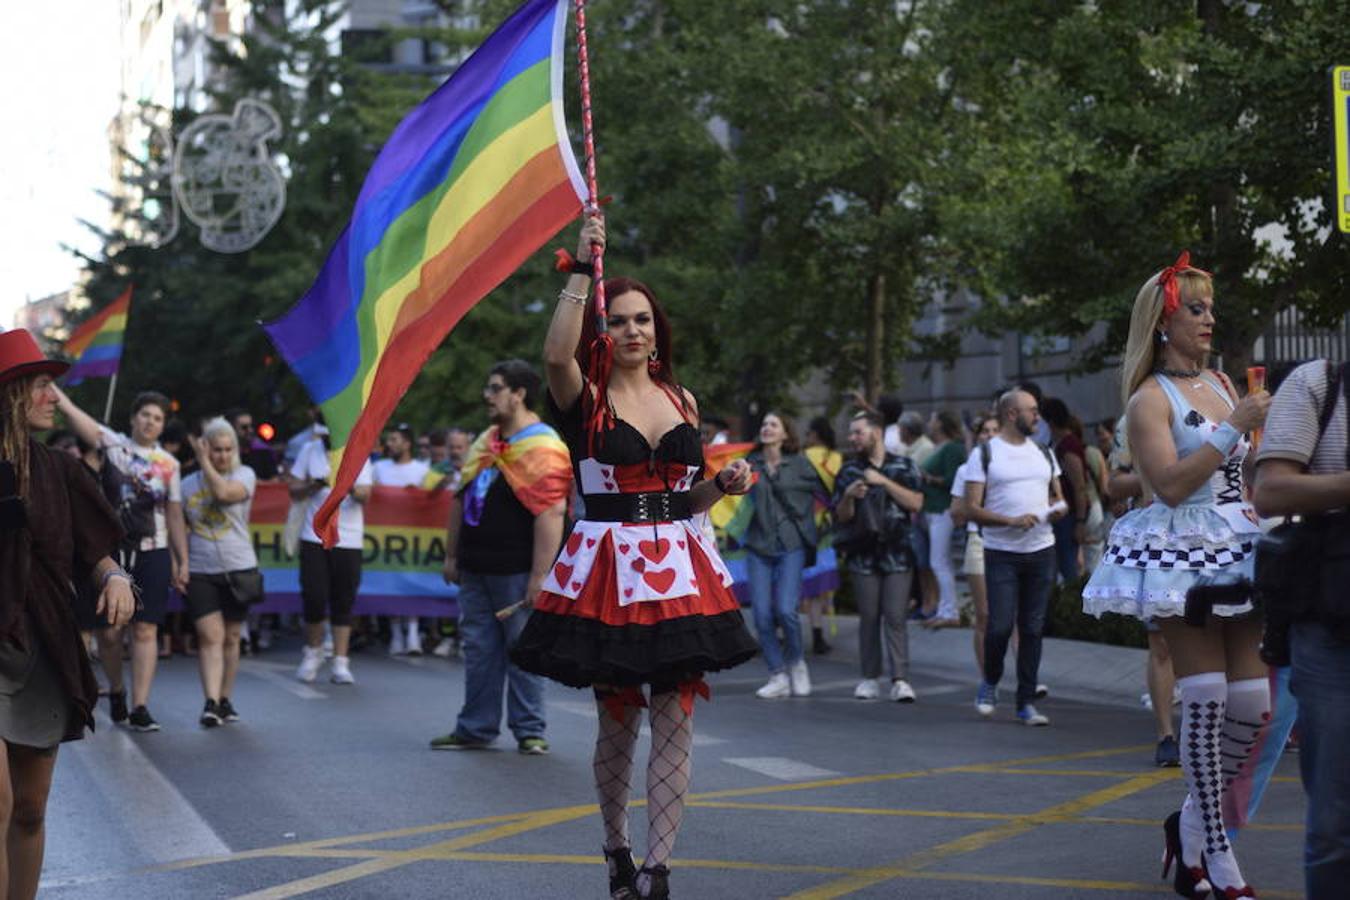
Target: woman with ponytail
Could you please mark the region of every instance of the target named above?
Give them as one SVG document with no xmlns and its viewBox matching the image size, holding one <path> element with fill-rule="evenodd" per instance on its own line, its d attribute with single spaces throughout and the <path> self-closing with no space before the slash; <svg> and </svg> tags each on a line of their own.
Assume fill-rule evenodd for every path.
<svg viewBox="0 0 1350 900">
<path fill-rule="evenodd" d="M 85 728 L 92 728 L 97 686 L 74 614 L 73 584 L 88 584 L 97 598 L 97 609 L 114 627 L 128 623 L 136 606 L 130 576 L 111 559 L 123 532 L 96 483 L 73 456 L 51 450 L 34 439 L 34 433 L 53 429 L 58 396 L 52 380 L 70 367 L 66 363 L 46 359 L 27 330 L 0 332 L 0 773 L 0 834 L 5 835 L 6 847 L 0 854 L 0 896 L 31 899 L 37 893 L 45 840 L 44 817 L 59 743 L 82 738 Z"/>
<path fill-rule="evenodd" d="M 1245 490 L 1244 463 L 1252 445 L 1247 435 L 1263 423 L 1271 398 L 1263 390 L 1240 400 L 1227 376 L 1207 368 L 1215 322 L 1215 305 L 1210 274 L 1193 267 L 1184 251 L 1177 262 L 1146 280 L 1134 303 L 1122 375 L 1129 443 L 1143 483 L 1145 503 L 1115 522 L 1107 541 L 1103 560 L 1084 589 L 1084 609 L 1095 616 L 1111 611 L 1158 622 L 1170 648 L 1181 694 L 1181 762 L 1188 793 L 1182 809 L 1164 822 L 1166 861 L 1178 860 L 1173 888 L 1182 896 L 1252 897 L 1225 832 L 1222 798 L 1260 734 L 1270 710 L 1266 665 L 1257 657 L 1262 625 L 1250 602 L 1213 606 L 1198 623 L 1186 615 L 1187 593 L 1202 577 L 1252 577 L 1259 527 Z"/>
<path fill-rule="evenodd" d="M 584 510 L 546 580 L 511 657 L 521 668 L 594 693 L 600 718 L 593 769 L 604 828 L 611 898 L 668 898 L 668 867 L 689 787 L 694 696 L 709 696 L 701 675 L 739 665 L 757 652 L 731 590 L 732 579 L 718 552 L 690 517 L 706 510 L 725 493 L 746 493 L 752 476 L 745 460 L 735 460 L 711 479 L 705 479 L 696 401 L 675 378 L 670 324 L 650 288 L 630 278 L 609 278 L 602 284 L 609 303 L 602 323 L 590 292 L 591 249 L 604 247 L 604 220 L 591 214 L 582 229 L 577 262 L 561 295 L 544 346 L 550 410 L 569 448 Z M 647 708 L 653 740 L 647 770 L 648 851 L 640 871 L 633 861 L 628 824 L 628 802 L 642 708 Z"/>
</svg>

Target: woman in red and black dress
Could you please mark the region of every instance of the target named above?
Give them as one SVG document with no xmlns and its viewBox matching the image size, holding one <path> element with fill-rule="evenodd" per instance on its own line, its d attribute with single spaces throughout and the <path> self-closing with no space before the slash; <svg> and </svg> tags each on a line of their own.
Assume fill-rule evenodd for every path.
<svg viewBox="0 0 1350 900">
<path fill-rule="evenodd" d="M 608 337 L 612 340 L 612 368 L 599 391 L 583 374 L 583 364 L 597 335 L 595 300 L 588 300 L 589 276 L 574 270 L 561 296 L 544 346 L 551 409 L 570 448 L 585 511 L 546 580 L 512 656 L 518 666 L 574 687 L 594 687 L 600 722 L 593 767 L 606 834 L 605 848 L 612 898 L 668 897 L 667 870 L 689 783 L 694 694 L 708 695 L 701 675 L 739 665 L 758 652 L 731 589 L 732 579 L 716 550 L 691 519 L 726 493 L 744 493 L 750 484 L 750 467 L 738 459 L 709 480 L 701 480 L 703 460 L 695 400 L 674 380 L 669 323 L 648 287 L 626 278 L 606 279 Z M 627 807 L 641 710 L 648 707 L 653 740 L 647 773 L 648 851 L 642 870 L 635 872 L 628 829 Z M 604 245 L 604 221 L 594 216 L 583 226 L 578 257 L 586 269 L 592 244 Z"/>
</svg>

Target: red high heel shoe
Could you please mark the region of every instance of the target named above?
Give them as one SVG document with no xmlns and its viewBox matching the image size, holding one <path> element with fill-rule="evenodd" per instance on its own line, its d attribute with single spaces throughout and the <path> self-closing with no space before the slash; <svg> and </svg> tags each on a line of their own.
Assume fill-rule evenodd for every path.
<svg viewBox="0 0 1350 900">
<path fill-rule="evenodd" d="M 1168 816 L 1164 823 L 1165 846 L 1163 860 L 1162 879 L 1167 880 L 1169 870 L 1175 860 L 1176 869 L 1173 881 L 1174 890 L 1179 896 L 1196 899 L 1209 897 L 1212 889 L 1203 869 L 1199 866 L 1193 867 L 1186 866 L 1182 859 L 1180 833 L 1180 810 Z"/>
</svg>

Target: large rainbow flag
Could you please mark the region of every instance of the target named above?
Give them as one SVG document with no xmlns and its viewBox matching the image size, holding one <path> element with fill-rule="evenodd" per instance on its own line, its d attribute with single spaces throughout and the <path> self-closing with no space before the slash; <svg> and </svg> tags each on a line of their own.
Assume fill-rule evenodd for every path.
<svg viewBox="0 0 1350 900">
<path fill-rule="evenodd" d="M 88 377 L 111 376 L 118 371 L 123 348 L 127 318 L 133 288 L 129 286 L 116 300 L 77 327 L 64 344 L 65 353 L 76 360 L 66 375 L 68 385 L 75 385 Z"/>
<path fill-rule="evenodd" d="M 336 539 L 336 511 L 383 426 L 429 355 L 468 311 L 581 211 L 587 192 L 566 132 L 562 99 L 567 0 L 528 0 L 441 86 L 398 125 L 369 171 L 348 223 L 310 290 L 284 317 L 263 327 L 323 411 L 331 435 L 334 490 L 316 517 L 316 529 L 326 542 Z"/>
</svg>

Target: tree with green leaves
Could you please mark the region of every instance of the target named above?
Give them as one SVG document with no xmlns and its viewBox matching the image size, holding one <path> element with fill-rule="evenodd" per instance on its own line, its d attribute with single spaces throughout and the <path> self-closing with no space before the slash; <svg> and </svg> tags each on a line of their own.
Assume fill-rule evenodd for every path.
<svg viewBox="0 0 1350 900">
<path fill-rule="evenodd" d="M 1104 322 L 1105 338 L 1079 361 L 1083 369 L 1097 368 L 1122 351 L 1133 297 L 1141 284 L 1188 247 L 1195 264 L 1213 273 L 1218 315 L 1216 347 L 1229 371 L 1238 375 L 1250 359 L 1252 344 L 1279 311 L 1294 303 L 1321 324 L 1338 320 L 1350 307 L 1350 257 L 1332 233 L 1328 203 L 1330 152 L 1327 68 L 1344 59 L 1343 4 L 1300 2 L 1235 4 L 1203 0 L 1191 4 L 1040 2 L 1020 0 L 995 5 L 951 0 L 941 21 L 938 48 L 960 104 L 947 135 L 949 157 L 938 229 L 944 245 L 940 275 L 995 300 L 982 307 L 975 321 L 985 330 L 1080 336 Z"/>
</svg>

